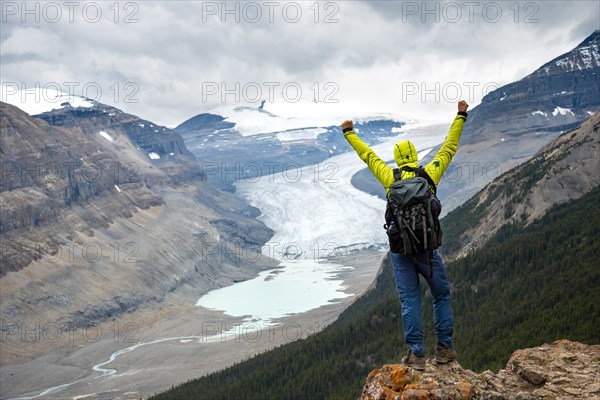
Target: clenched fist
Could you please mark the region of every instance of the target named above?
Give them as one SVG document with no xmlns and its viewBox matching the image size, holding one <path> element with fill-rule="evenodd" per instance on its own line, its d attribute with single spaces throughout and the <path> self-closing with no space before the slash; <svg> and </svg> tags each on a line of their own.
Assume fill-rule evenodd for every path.
<svg viewBox="0 0 600 400">
<path fill-rule="evenodd" d="M 348 129 L 353 129 L 353 121 L 351 120 L 346 120 L 341 124 L 341 128 L 344 132 L 344 130 L 350 128 Z"/>
<path fill-rule="evenodd" d="M 461 112 L 466 112 L 469 106 L 466 101 L 462 100 L 461 99 L 458 103 L 458 111 Z"/>
</svg>

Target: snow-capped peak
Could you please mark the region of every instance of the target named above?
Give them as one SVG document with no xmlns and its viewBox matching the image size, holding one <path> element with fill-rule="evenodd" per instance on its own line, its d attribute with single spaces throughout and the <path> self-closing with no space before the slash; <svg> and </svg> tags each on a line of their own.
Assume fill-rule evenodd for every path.
<svg viewBox="0 0 600 400">
<path fill-rule="evenodd" d="M 551 75 L 555 73 L 560 73 L 592 69 L 600 67 L 600 31 L 596 31 L 587 38 L 574 49 L 554 59 L 547 63 L 534 73 L 538 75 Z"/>
<path fill-rule="evenodd" d="M 235 130 L 243 136 L 250 136 L 260 134 L 264 134 L 304 130 L 311 129 L 310 137 L 316 133 L 315 128 L 323 128 L 331 126 L 338 126 L 345 119 L 352 118 L 356 124 L 366 123 L 370 121 L 379 120 L 393 120 L 406 123 L 410 119 L 403 116 L 398 116 L 387 113 L 370 113 L 362 115 L 316 115 L 310 116 L 305 114 L 304 116 L 287 118 L 277 115 L 266 110 L 253 107 L 230 105 L 225 105 L 210 111 L 210 113 L 222 116 L 227 122 L 235 123 Z M 287 138 L 289 139 L 287 134 L 282 136 L 282 139 Z"/>
<path fill-rule="evenodd" d="M 1 101 L 11 104 L 21 109 L 31 115 L 35 115 L 61 108 L 67 107 L 71 107 L 75 108 L 82 107 L 88 108 L 94 106 L 94 101 L 83 97 L 72 95 L 50 88 L 37 88 L 18 90 L 14 91 L 8 86 L 2 85 L 1 96 Z"/>
<path fill-rule="evenodd" d="M 564 70 L 565 69 L 569 71 L 588 69 L 600 67 L 600 46 L 597 44 L 591 44 L 588 46 L 579 48 L 573 53 L 568 56 L 555 61 L 554 65 Z"/>
<path fill-rule="evenodd" d="M 289 131 L 314 127 L 330 126 L 339 123 L 335 119 L 303 117 L 299 118 L 294 117 L 290 118 L 285 118 L 274 114 L 266 110 L 253 107 L 230 105 L 225 105 L 211 111 L 211 114 L 216 114 L 222 116 L 228 122 L 235 123 L 235 130 L 243 136 L 250 136 L 258 134 L 264 134 Z"/>
</svg>

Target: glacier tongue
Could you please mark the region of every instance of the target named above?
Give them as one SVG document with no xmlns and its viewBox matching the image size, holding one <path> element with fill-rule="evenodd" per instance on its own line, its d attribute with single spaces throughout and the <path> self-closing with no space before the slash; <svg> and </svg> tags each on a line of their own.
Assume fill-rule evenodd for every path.
<svg viewBox="0 0 600 400">
<path fill-rule="evenodd" d="M 366 167 L 353 151 L 330 158 L 322 163 L 284 171 L 252 180 L 239 181 L 235 184 L 237 193 L 247 199 L 249 203 L 261 210 L 262 214 L 259 218 L 269 227 L 275 231 L 273 238 L 263 248 L 263 253 L 273 258 L 285 261 L 292 259 L 317 259 L 340 254 L 342 249 L 358 249 L 373 246 L 386 246 L 387 238 L 382 227 L 385 202 L 377 197 L 366 193 L 352 186 L 351 181 L 353 175 Z M 413 141 L 416 147 L 423 150 L 420 154 L 422 158 L 432 148 L 443 141 L 448 126 L 422 126 L 412 125 L 407 127 L 408 134 L 403 134 L 372 147 L 385 160 L 393 160 L 393 144 L 401 138 L 407 138 Z"/>
</svg>

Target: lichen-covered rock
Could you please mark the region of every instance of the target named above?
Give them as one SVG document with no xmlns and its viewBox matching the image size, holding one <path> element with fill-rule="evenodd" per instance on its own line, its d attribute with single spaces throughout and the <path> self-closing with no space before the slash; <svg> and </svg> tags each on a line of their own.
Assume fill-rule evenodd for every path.
<svg viewBox="0 0 600 400">
<path fill-rule="evenodd" d="M 428 361 L 424 372 L 416 371 L 404 365 L 384 365 L 381 369 L 372 371 L 368 378 L 360 400 L 383 399 L 446 399 L 451 400 L 470 399 L 473 389 L 473 384 L 466 379 L 474 374 L 464 370 L 458 363 L 447 365 L 438 365 L 432 361 Z"/>
<path fill-rule="evenodd" d="M 600 399 L 600 345 L 587 345 L 566 340 L 560 340 L 550 345 L 546 344 L 533 348 L 515 351 L 507 364 L 506 368 L 495 374 L 489 371 L 478 374 L 464 369 L 456 362 L 446 365 L 438 365 L 432 359 L 427 362 L 425 371 L 419 372 L 403 365 L 385 365 L 380 369 L 372 371 L 367 379 L 360 400 L 458 400 L 463 399 L 486 400 L 529 400 Z"/>
</svg>

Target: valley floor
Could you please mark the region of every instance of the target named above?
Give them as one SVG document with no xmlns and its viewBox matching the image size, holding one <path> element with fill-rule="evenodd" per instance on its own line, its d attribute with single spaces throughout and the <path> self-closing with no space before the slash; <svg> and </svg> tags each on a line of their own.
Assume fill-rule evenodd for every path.
<svg viewBox="0 0 600 400">
<path fill-rule="evenodd" d="M 265 351 L 319 331 L 332 322 L 361 294 L 370 287 L 386 253 L 367 251 L 337 258 L 334 262 L 354 268 L 339 272 L 339 277 L 351 296 L 307 312 L 279 319 L 274 325 L 266 326 L 225 315 L 221 312 L 194 306 L 197 299 L 172 296 L 162 303 L 141 310 L 86 332 L 66 332 L 53 343 L 48 343 L 48 351 L 42 356 L 23 363 L 2 364 L 0 394 L 1 399 L 22 398 L 59 399 L 139 399 L 170 388 L 174 385 L 221 369 Z M 85 335 L 85 340 L 77 340 L 80 334 Z"/>
</svg>

